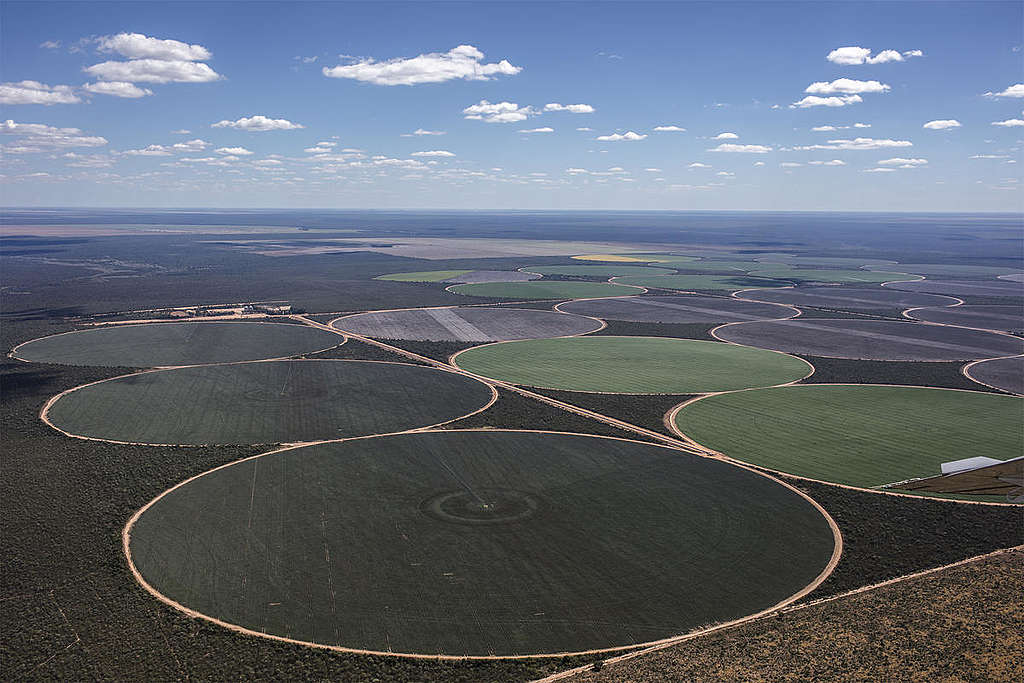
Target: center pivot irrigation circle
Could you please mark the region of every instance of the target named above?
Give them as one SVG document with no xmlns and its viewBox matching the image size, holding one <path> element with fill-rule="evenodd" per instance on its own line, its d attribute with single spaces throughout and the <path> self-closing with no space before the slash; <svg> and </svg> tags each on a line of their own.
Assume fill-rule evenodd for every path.
<svg viewBox="0 0 1024 683">
<path fill-rule="evenodd" d="M 339 649 L 381 653 L 463 657 L 547 655 L 622 648 L 663 639 L 706 625 L 739 618 L 786 603 L 824 579 L 835 563 L 838 543 L 834 524 L 814 502 L 776 480 L 723 462 L 643 442 L 573 434 L 489 430 L 416 432 L 320 444 L 256 456 L 212 470 L 170 489 L 134 515 L 125 532 L 125 548 L 136 576 L 150 592 L 182 610 L 252 634 Z"/>
<path fill-rule="evenodd" d="M 406 364 L 361 361 L 313 360 L 309 361 L 276 361 L 190 367 L 141 373 L 90 384 L 60 395 L 43 410 L 46 422 L 72 436 L 133 443 L 194 445 L 248 443 L 293 443 L 400 431 L 449 421 L 484 407 L 495 396 L 492 389 L 480 381 L 450 372 Z"/>
</svg>

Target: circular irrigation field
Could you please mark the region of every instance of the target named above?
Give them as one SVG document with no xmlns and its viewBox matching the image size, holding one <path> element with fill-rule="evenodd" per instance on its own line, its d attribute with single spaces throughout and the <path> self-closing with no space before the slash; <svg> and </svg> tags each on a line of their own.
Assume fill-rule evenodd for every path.
<svg viewBox="0 0 1024 683">
<path fill-rule="evenodd" d="M 863 385 L 800 385 L 721 394 L 702 398 L 685 405 L 675 414 L 675 427 L 693 441 L 741 461 L 800 476 L 853 486 L 875 487 L 912 478 L 939 475 L 941 463 L 978 455 L 1002 459 L 1017 457 L 1024 449 L 1024 434 L 1020 428 L 1023 399 L 998 394 L 929 388 Z"/>
<path fill-rule="evenodd" d="M 753 287 L 783 287 L 791 284 L 785 281 L 739 275 L 677 274 L 679 275 L 647 276 L 630 276 L 617 278 L 616 282 L 649 288 L 657 288 L 687 291 L 715 291 L 730 292 Z"/>
<path fill-rule="evenodd" d="M 542 275 L 557 275 L 606 278 L 617 276 L 636 275 L 663 275 L 673 273 L 671 269 L 631 264 L 612 264 L 608 265 L 569 265 L 547 266 L 527 266 L 519 269 L 525 273 L 534 273 Z"/>
<path fill-rule="evenodd" d="M 1010 355 L 1024 352 L 1024 340 L 1011 336 L 976 330 L 911 322 L 845 319 L 803 319 L 741 323 L 719 327 L 712 334 L 722 340 L 759 348 L 806 355 L 858 359 L 916 361 L 942 361 L 969 360 Z"/>
<path fill-rule="evenodd" d="M 1020 395 L 1024 395 L 1024 355 L 1014 357 L 994 359 L 971 364 L 964 369 L 964 373 L 973 380 L 982 384 Z"/>
<path fill-rule="evenodd" d="M 458 374 L 407 364 L 359 361 L 315 360 L 311 361 L 275 361 L 190 367 L 133 374 L 91 384 L 61 394 L 50 404 L 44 417 L 54 426 L 69 435 L 124 442 L 192 445 L 242 443 L 288 443 L 392 432 L 427 426 L 454 419 L 486 406 L 494 394 L 486 384 Z"/>
<path fill-rule="evenodd" d="M 591 318 L 551 311 L 501 308 L 460 307 L 456 308 L 433 308 L 375 312 L 354 315 L 332 321 L 332 327 L 356 334 L 377 338 L 440 341 L 493 341 L 557 337 L 583 334 L 601 329 L 604 324 Z"/>
<path fill-rule="evenodd" d="M 637 294 L 637 288 L 604 282 L 558 281 L 534 281 L 529 282 L 480 283 L 457 285 L 447 288 L 454 293 L 469 296 L 515 299 L 564 299 L 615 296 Z"/>
<path fill-rule="evenodd" d="M 789 599 L 824 576 L 836 549 L 831 522 L 809 500 L 771 479 L 725 463 L 650 444 L 583 435 L 500 431 L 417 432 L 337 442 L 255 456 L 208 472 L 167 491 L 136 514 L 126 530 L 125 545 L 134 569 L 150 590 L 185 609 L 255 633 L 332 647 L 386 653 L 461 656 L 518 656 L 616 648 L 663 639 L 698 627 L 755 613 Z"/>
<path fill-rule="evenodd" d="M 158 323 L 105 327 L 49 336 L 27 342 L 15 348 L 11 355 L 26 361 L 89 366 L 140 367 L 144 368 L 244 361 L 298 355 L 323 350 L 344 342 L 343 338 L 333 333 L 303 325 L 280 323 L 243 322 L 186 322 L 182 323 Z"/>
<path fill-rule="evenodd" d="M 746 299 L 783 304 L 847 311 L 869 313 L 897 314 L 909 308 L 926 306 L 933 307 L 950 306 L 958 302 L 954 298 L 935 295 L 901 291 L 883 287 L 865 288 L 855 288 L 834 286 L 800 287 L 746 291 L 741 295 Z"/>
<path fill-rule="evenodd" d="M 911 311 L 907 315 L 917 320 L 991 330 L 1019 333 L 1024 330 L 1024 306 L 994 305 L 964 305 L 948 308 L 924 308 Z"/>
<path fill-rule="evenodd" d="M 935 280 L 928 279 L 912 282 L 901 282 L 884 285 L 887 287 L 907 291 L 921 292 L 962 297 L 1024 297 L 1024 283 L 1003 279 L 981 280 Z"/>
<path fill-rule="evenodd" d="M 605 319 L 635 322 L 664 323 L 719 323 L 749 320 L 781 319 L 794 316 L 796 312 L 790 308 L 773 304 L 754 303 L 733 298 L 702 296 L 653 296 L 598 299 L 571 301 L 557 305 L 558 310 Z"/>
<path fill-rule="evenodd" d="M 476 347 L 457 353 L 452 360 L 459 367 L 479 375 L 515 384 L 552 389 L 608 393 L 661 394 L 699 393 L 768 386 L 799 380 L 810 373 L 811 367 L 802 360 L 780 353 L 716 342 L 656 337 L 595 336 L 508 342 Z"/>
<path fill-rule="evenodd" d="M 921 279 L 921 276 L 904 272 L 853 270 L 829 269 L 809 269 L 781 266 L 775 266 L 752 271 L 750 275 L 772 278 L 780 278 L 803 282 L 820 282 L 850 284 L 861 284 L 880 283 L 892 281 L 907 281 Z M 770 264 L 761 264 L 765 266 Z"/>
</svg>

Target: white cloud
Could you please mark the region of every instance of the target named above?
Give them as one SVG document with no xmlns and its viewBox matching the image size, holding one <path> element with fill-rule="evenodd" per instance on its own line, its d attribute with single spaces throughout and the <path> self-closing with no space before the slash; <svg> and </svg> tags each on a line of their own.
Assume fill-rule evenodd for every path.
<svg viewBox="0 0 1024 683">
<path fill-rule="evenodd" d="M 628 131 L 623 134 L 614 133 L 616 134 L 605 135 L 596 137 L 596 141 L 638 141 L 646 139 L 647 135 L 645 134 L 639 134 L 632 131 Z"/>
<path fill-rule="evenodd" d="M 592 128 L 588 127 L 578 127 L 574 130 L 582 132 L 592 132 L 593 130 Z"/>
<path fill-rule="evenodd" d="M 846 139 L 841 139 L 829 140 L 827 145 L 819 145 L 800 146 L 793 148 L 796 151 L 823 150 L 870 150 L 888 148 L 909 147 L 913 145 L 910 141 L 900 140 L 863 138 L 859 137 L 852 140 Z"/>
<path fill-rule="evenodd" d="M 262 132 L 278 130 L 291 130 L 304 128 L 303 125 L 289 121 L 285 119 L 274 119 L 261 115 L 253 115 L 255 116 L 240 118 L 234 121 L 226 120 L 211 124 L 211 127 L 218 128 L 230 128 L 254 132 Z"/>
<path fill-rule="evenodd" d="M 991 98 L 998 97 L 1024 98 L 1024 84 L 1019 83 L 1017 84 L 1011 85 L 1002 91 L 997 93 L 991 92 L 986 92 L 983 96 Z"/>
<path fill-rule="evenodd" d="M 653 128 L 654 132 L 684 132 L 687 130 L 685 128 L 674 125 L 660 125 Z"/>
<path fill-rule="evenodd" d="M 768 146 L 752 144 L 747 145 L 728 143 L 722 143 L 716 147 L 708 150 L 712 152 L 724 152 L 747 153 L 766 153 L 772 151 L 772 147 Z"/>
<path fill-rule="evenodd" d="M 94 83 L 88 83 L 82 86 L 83 90 L 95 94 L 100 94 L 124 98 L 139 98 L 152 95 L 153 91 L 146 88 L 141 88 L 131 83 L 118 81 L 102 81 Z"/>
<path fill-rule="evenodd" d="M 711 138 L 717 140 L 734 139 L 738 139 L 739 137 L 738 135 L 732 132 L 723 132 Z"/>
<path fill-rule="evenodd" d="M 216 153 L 224 155 L 241 156 L 253 155 L 253 152 L 243 147 L 222 147 L 215 150 Z"/>
<path fill-rule="evenodd" d="M 861 129 L 870 128 L 872 124 L 859 123 L 855 123 L 851 126 L 856 129 Z M 847 127 L 842 127 L 845 128 Z"/>
<path fill-rule="evenodd" d="M 956 120 L 934 120 L 923 124 L 923 128 L 933 130 L 943 130 L 961 127 L 962 124 Z"/>
<path fill-rule="evenodd" d="M 754 162 L 753 166 L 756 167 L 761 167 L 765 166 L 765 162 L 761 161 L 756 161 L 758 162 Z"/>
<path fill-rule="evenodd" d="M 488 123 L 508 123 L 522 121 L 537 113 L 533 107 L 529 106 L 521 107 L 516 103 L 504 101 L 497 103 L 492 103 L 486 100 L 481 100 L 478 104 L 472 105 L 463 109 L 464 118 L 474 120 L 481 120 Z"/>
<path fill-rule="evenodd" d="M 650 167 L 652 168 L 645 168 L 643 169 L 645 172 L 658 173 L 662 172 L 662 169 L 658 168 Z"/>
<path fill-rule="evenodd" d="M 838 130 L 854 128 L 859 129 L 870 128 L 871 124 L 857 123 L 850 125 L 842 125 L 838 126 L 830 125 L 825 125 L 813 127 L 811 130 L 815 132 L 834 132 Z"/>
<path fill-rule="evenodd" d="M 124 150 L 122 153 L 130 156 L 169 156 L 173 153 L 168 148 L 162 145 L 152 144 L 144 148 Z"/>
<path fill-rule="evenodd" d="M 910 50 L 902 52 L 890 49 L 883 50 L 871 57 L 871 49 L 856 46 L 841 47 L 831 51 L 825 58 L 834 64 L 848 65 L 876 64 L 890 62 L 901 62 L 906 58 L 923 56 L 923 52 L 919 50 Z"/>
<path fill-rule="evenodd" d="M 1010 155 L 986 154 L 980 154 L 978 155 L 973 155 L 968 158 L 972 159 L 1008 159 Z"/>
<path fill-rule="evenodd" d="M 797 162 L 780 162 L 779 166 L 785 168 L 800 167 L 804 164 Z"/>
<path fill-rule="evenodd" d="M 106 145 L 108 141 L 104 138 L 99 136 L 85 136 L 80 128 L 61 128 L 49 126 L 44 124 L 26 123 L 17 123 L 9 119 L 0 123 L 0 134 L 20 136 L 19 145 L 16 149 L 6 148 L 7 153 L 33 153 L 51 150 L 55 148 L 78 147 L 94 147 Z"/>
<path fill-rule="evenodd" d="M 854 95 L 822 97 L 811 95 L 806 96 L 802 99 L 789 105 L 789 108 L 806 108 L 818 106 L 837 107 L 846 106 L 852 104 L 860 103 L 864 100 L 858 95 Z"/>
<path fill-rule="evenodd" d="M 711 168 L 711 166 L 700 162 L 694 162 L 689 165 L 688 168 Z"/>
<path fill-rule="evenodd" d="M 558 103 L 549 103 L 544 106 L 543 111 L 547 112 L 566 111 L 577 114 L 592 113 L 596 110 L 591 105 L 585 104 L 573 104 L 565 105 Z"/>
<path fill-rule="evenodd" d="M 1001 127 L 1020 127 L 1024 126 L 1024 120 L 1020 119 L 1015 119 L 1011 118 L 1003 121 L 992 122 L 991 125 Z"/>
<path fill-rule="evenodd" d="M 882 173 L 895 172 L 896 169 L 891 168 L 875 167 L 877 168 L 866 169 L 861 172 L 868 173 Z"/>
<path fill-rule="evenodd" d="M 725 177 L 733 177 L 735 174 L 731 172 L 724 171 L 716 172 L 716 176 Z"/>
<path fill-rule="evenodd" d="M 841 78 L 828 82 L 814 82 L 805 89 L 806 93 L 818 95 L 884 93 L 889 91 L 891 87 L 878 81 L 864 81 L 846 78 Z"/>
<path fill-rule="evenodd" d="M 412 153 L 410 156 L 417 157 L 441 157 L 448 158 L 457 156 L 453 153 L 446 150 L 431 150 L 427 151 L 421 151 Z"/>
<path fill-rule="evenodd" d="M 903 158 L 898 157 L 878 161 L 877 166 L 895 166 L 901 168 L 913 168 L 923 166 L 928 164 L 928 160 L 921 158 Z"/>
<path fill-rule="evenodd" d="M 27 104 L 40 104 L 45 105 L 79 103 L 81 99 L 75 95 L 71 86 L 65 85 L 50 86 L 36 81 L 25 80 L 18 82 L 10 82 L 0 83 L 0 104 L 10 105 Z"/>
<path fill-rule="evenodd" d="M 173 130 L 172 129 L 171 134 L 180 135 L 187 135 L 191 133 L 191 131 L 187 129 L 176 129 L 178 130 Z"/>
<path fill-rule="evenodd" d="M 84 68 L 84 72 L 101 80 L 109 81 L 165 83 L 173 82 L 186 83 L 196 83 L 220 80 L 222 76 L 204 63 L 181 60 L 140 59 L 127 61 L 107 61 Z"/>
<path fill-rule="evenodd" d="M 281 160 L 273 159 L 265 159 L 261 160 L 252 161 L 253 165 L 262 166 L 277 166 L 282 164 Z"/>
<path fill-rule="evenodd" d="M 41 43 L 38 47 L 46 49 L 59 49 L 62 44 L 60 40 L 49 40 Z"/>
<path fill-rule="evenodd" d="M 530 134 L 535 133 L 549 133 L 554 132 L 554 129 L 550 127 L 538 127 L 540 128 L 525 129 L 521 129 L 517 132 Z"/>
<path fill-rule="evenodd" d="M 170 146 L 173 151 L 187 152 L 195 152 L 204 150 L 210 143 L 200 139 L 195 139 L 180 143 L 176 143 Z"/>
<path fill-rule="evenodd" d="M 482 63 L 484 54 L 472 45 L 461 45 L 445 53 L 430 53 L 407 59 L 397 58 L 379 62 L 372 59 L 363 59 L 353 64 L 341 65 L 332 68 L 324 67 L 322 71 L 326 77 L 350 79 L 387 86 L 435 83 L 457 79 L 472 80 L 489 80 L 495 75 L 517 75 L 522 69 L 505 60 L 495 63 Z"/>
<path fill-rule="evenodd" d="M 211 54 L 205 47 L 195 44 L 191 45 L 175 40 L 153 38 L 140 33 L 122 33 L 112 36 L 105 36 L 97 39 L 98 50 L 104 52 L 115 52 L 131 59 L 154 59 L 168 61 L 198 61 L 210 59 Z"/>
<path fill-rule="evenodd" d="M 444 131 L 434 131 L 418 128 L 412 133 L 402 134 L 402 137 L 423 136 L 437 136 L 444 135 L 447 133 Z"/>
<path fill-rule="evenodd" d="M 807 165 L 818 166 L 831 166 L 829 167 L 845 166 L 846 164 L 843 160 L 836 159 L 826 161 L 820 160 L 809 161 Z"/>
</svg>

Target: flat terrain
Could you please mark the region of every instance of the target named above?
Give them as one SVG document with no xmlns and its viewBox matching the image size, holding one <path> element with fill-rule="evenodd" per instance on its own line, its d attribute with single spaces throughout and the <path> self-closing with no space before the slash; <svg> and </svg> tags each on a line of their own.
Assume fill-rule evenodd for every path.
<svg viewBox="0 0 1024 683">
<path fill-rule="evenodd" d="M 987 385 L 1017 394 L 1024 394 L 1024 357 L 1018 357 L 994 359 L 975 364 L 965 371 L 969 377 Z"/>
<path fill-rule="evenodd" d="M 304 354 L 329 348 L 343 342 L 340 336 L 306 326 L 278 323 L 232 322 L 187 322 L 128 325 L 96 328 L 40 338 L 17 347 L 13 355 L 22 360 L 70 365 L 82 365 L 141 368 L 255 360 Z"/>
<path fill-rule="evenodd" d="M 435 271 L 427 271 L 395 273 L 378 276 L 374 279 L 388 281 L 411 282 L 434 282 L 457 283 L 498 282 L 526 281 L 540 278 L 539 276 L 511 270 L 506 271 L 492 270 L 437 270 Z"/>
<path fill-rule="evenodd" d="M 692 296 L 653 296 L 600 299 L 567 302 L 559 305 L 559 310 L 606 319 L 634 322 L 669 323 L 708 323 L 789 318 L 797 314 L 791 308 L 770 304 L 753 303 L 732 298 L 690 295 Z"/>
<path fill-rule="evenodd" d="M 556 337 L 582 334 L 600 329 L 601 323 L 590 318 L 550 311 L 502 308 L 457 307 L 459 308 L 419 309 L 365 313 L 339 319 L 331 323 L 334 327 L 361 335 L 385 339 L 427 340 L 434 341 L 494 341 Z"/>
<path fill-rule="evenodd" d="M 935 295 L 899 291 L 887 287 L 859 288 L 840 286 L 802 286 L 798 287 L 750 291 L 742 293 L 743 298 L 761 301 L 838 310 L 869 313 L 882 313 L 894 316 L 911 307 L 928 306 L 933 307 L 950 306 L 958 302 L 954 298 Z"/>
<path fill-rule="evenodd" d="M 649 263 L 669 261 L 683 262 L 697 260 L 693 257 L 663 253 L 632 253 L 628 254 L 592 254 L 572 256 L 573 259 L 588 261 L 634 263 Z"/>
<path fill-rule="evenodd" d="M 1022 265 L 1010 266 L 986 266 L 962 264 L 925 264 L 915 263 L 911 264 L 899 263 L 898 266 L 866 266 L 872 270 L 892 270 L 896 268 L 910 272 L 928 276 L 943 276 L 957 278 L 986 278 L 990 279 L 1000 275 L 1017 273 L 1022 269 Z"/>
<path fill-rule="evenodd" d="M 430 425 L 464 415 L 484 406 L 493 394 L 483 383 L 452 373 L 404 364 L 351 361 L 273 361 L 173 369 L 130 375 L 95 384 L 67 393 L 52 404 L 48 417 L 59 428 L 71 434 L 118 441 L 188 445 L 298 442 L 389 432 Z"/>
<path fill-rule="evenodd" d="M 691 272 L 726 273 L 744 273 L 766 267 L 764 264 L 753 261 L 706 260 L 687 262 L 667 262 L 662 264 L 685 273 Z"/>
<path fill-rule="evenodd" d="M 1019 553 L 1001 555 L 831 602 L 730 629 L 569 679 L 576 682 L 631 681 L 637 683 L 661 683 L 665 681 L 858 681 L 875 680 L 1018 681 L 1024 678 L 1024 634 L 1024 609 L 1018 597 L 1024 592 L 1023 556 Z"/>
<path fill-rule="evenodd" d="M 635 288 L 615 284 L 598 282 L 550 281 L 534 282 L 486 283 L 457 285 L 450 288 L 452 292 L 460 295 L 514 299 L 566 299 L 626 295 L 638 293 Z"/>
<path fill-rule="evenodd" d="M 530 273 L 538 273 L 544 275 L 561 275 L 605 278 L 617 276 L 636 275 L 664 275 L 672 273 L 670 269 L 637 265 L 626 264 L 622 265 L 589 265 L 567 266 L 563 265 L 555 266 L 525 266 L 520 270 Z"/>
<path fill-rule="evenodd" d="M 780 321 L 748 322 L 719 328 L 713 333 L 718 338 L 735 343 L 799 354 L 845 358 L 880 360 L 935 361 L 968 360 L 1004 356 L 1024 352 L 1024 340 L 990 332 L 909 322 L 847 319 L 795 319 Z"/>
<path fill-rule="evenodd" d="M 691 439 L 738 460 L 805 477 L 837 483 L 866 487 L 940 474 L 940 463 L 978 455 L 1001 459 L 1018 456 L 1024 449 L 1024 434 L 1019 427 L 1024 400 L 996 394 L 924 388 L 847 385 L 805 385 L 722 394 L 694 401 L 677 413 L 676 426 Z"/>
<path fill-rule="evenodd" d="M 521 341 L 496 344 L 469 349 L 455 356 L 455 364 L 476 374 L 517 384 L 566 390 L 617 393 L 697 393 L 773 385 L 798 380 L 811 370 L 803 361 L 783 354 L 716 342 L 652 337 L 591 336 L 586 337 Z"/>
<path fill-rule="evenodd" d="M 467 270 L 433 270 L 431 271 L 419 271 L 387 274 L 378 276 L 373 279 L 404 282 L 439 282 L 471 272 Z"/>
<path fill-rule="evenodd" d="M 908 315 L 917 320 L 984 329 L 1017 333 L 1024 331 L 1024 306 L 996 305 L 964 305 L 948 308 L 925 308 L 912 311 Z"/>
<path fill-rule="evenodd" d="M 902 282 L 885 285 L 887 287 L 904 291 L 921 292 L 962 297 L 1024 297 L 1024 283 L 1003 279 L 981 280 L 937 280 L 928 279 L 914 282 Z"/>
<path fill-rule="evenodd" d="M 791 284 L 785 281 L 741 275 L 696 275 L 680 274 L 661 276 L 630 276 L 619 278 L 615 282 L 643 287 L 671 289 L 686 291 L 714 291 L 731 292 L 752 287 L 781 287 Z"/>
<path fill-rule="evenodd" d="M 759 256 L 757 260 L 765 263 L 784 264 L 801 267 L 847 268 L 876 267 L 880 269 L 893 270 L 892 266 L 896 265 L 895 261 L 880 259 L 856 257 L 827 257 L 784 255 Z M 901 263 L 900 268 L 904 267 Z"/>
<path fill-rule="evenodd" d="M 192 609 L 260 632 L 352 648 L 409 653 L 461 655 L 508 655 L 608 648 L 659 639 L 708 623 L 735 618 L 774 605 L 808 585 L 825 567 L 833 550 L 832 531 L 816 508 L 789 489 L 749 471 L 653 445 L 575 435 L 483 431 L 418 433 L 319 445 L 251 459 L 213 471 L 171 491 L 143 513 L 131 531 L 131 556 L 145 579 L 160 592 Z"/>
<path fill-rule="evenodd" d="M 904 271 L 881 271 L 826 269 L 810 269 L 791 267 L 775 266 L 753 271 L 749 274 L 756 276 L 788 279 L 800 282 L 818 282 L 848 284 L 857 284 L 880 283 L 891 281 L 914 280 L 919 279 L 919 275 L 909 274 Z"/>
</svg>

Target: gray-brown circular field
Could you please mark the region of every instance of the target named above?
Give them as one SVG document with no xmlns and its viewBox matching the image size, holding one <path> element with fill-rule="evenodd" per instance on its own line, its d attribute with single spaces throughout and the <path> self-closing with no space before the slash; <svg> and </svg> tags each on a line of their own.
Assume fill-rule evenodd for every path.
<svg viewBox="0 0 1024 683">
<path fill-rule="evenodd" d="M 364 313 L 335 320 L 332 324 L 337 329 L 375 338 L 412 340 L 485 342 L 558 337 L 582 334 L 600 329 L 603 325 L 599 321 L 576 315 L 540 310 L 496 308 L 459 307 L 455 308 L 430 308 Z"/>
<path fill-rule="evenodd" d="M 90 384 L 62 395 L 53 402 L 45 417 L 56 427 L 72 435 L 116 441 L 183 445 L 300 442 L 393 432 L 436 424 L 473 412 L 487 404 L 494 394 L 486 384 L 464 376 L 421 366 L 363 361 L 275 361 L 189 367 L 141 373 Z"/>
<path fill-rule="evenodd" d="M 911 307 L 926 306 L 949 306 L 958 302 L 954 298 L 913 292 L 905 292 L 882 287 L 860 288 L 834 286 L 828 287 L 817 286 L 773 289 L 751 290 L 743 293 L 744 298 L 760 301 L 853 312 L 891 314 L 897 314 Z"/>
<path fill-rule="evenodd" d="M 964 305 L 948 308 L 925 308 L 912 311 L 907 315 L 918 320 L 1005 332 L 1018 333 L 1024 330 L 1024 306 L 1018 305 Z"/>
<path fill-rule="evenodd" d="M 1024 297 L 1024 282 L 993 278 L 989 280 L 935 280 L 929 279 L 911 282 L 902 282 L 885 285 L 888 288 L 904 291 L 921 292 L 963 297 Z"/>
<path fill-rule="evenodd" d="M 983 384 L 1016 394 L 1024 395 L 1024 357 L 1018 356 L 1017 357 L 993 359 L 971 365 L 965 372 L 970 378 Z"/>
<path fill-rule="evenodd" d="M 909 322 L 843 319 L 796 319 L 792 320 L 742 323 L 720 327 L 713 334 L 720 339 L 745 345 L 795 354 L 858 359 L 920 361 L 939 361 L 970 360 L 1024 353 L 1024 340 L 990 332 Z"/>
<path fill-rule="evenodd" d="M 74 365 L 129 367 L 159 367 L 244 361 L 299 355 L 329 348 L 345 341 L 341 336 L 305 325 L 251 322 L 184 322 L 125 325 L 97 328 L 40 338 L 18 346 L 13 352 L 16 357 L 28 361 Z"/>
<path fill-rule="evenodd" d="M 258 633 L 332 646 L 381 652 L 457 656 L 513 656 L 613 648 L 657 640 L 766 609 L 801 591 L 826 569 L 835 545 L 829 521 L 809 501 L 777 482 L 726 463 L 646 443 L 579 435 L 488 430 L 414 433 L 324 444 L 251 458 L 212 471 L 172 489 L 142 511 L 130 529 L 129 555 L 143 578 L 156 591 L 190 609 Z"/>
<path fill-rule="evenodd" d="M 795 315 L 794 311 L 787 307 L 770 304 L 754 303 L 726 297 L 694 296 L 658 296 L 654 297 L 627 297 L 583 300 L 566 302 L 558 306 L 559 310 L 606 319 L 636 322 L 667 323 L 709 323 L 738 321 L 783 319 Z"/>
</svg>

